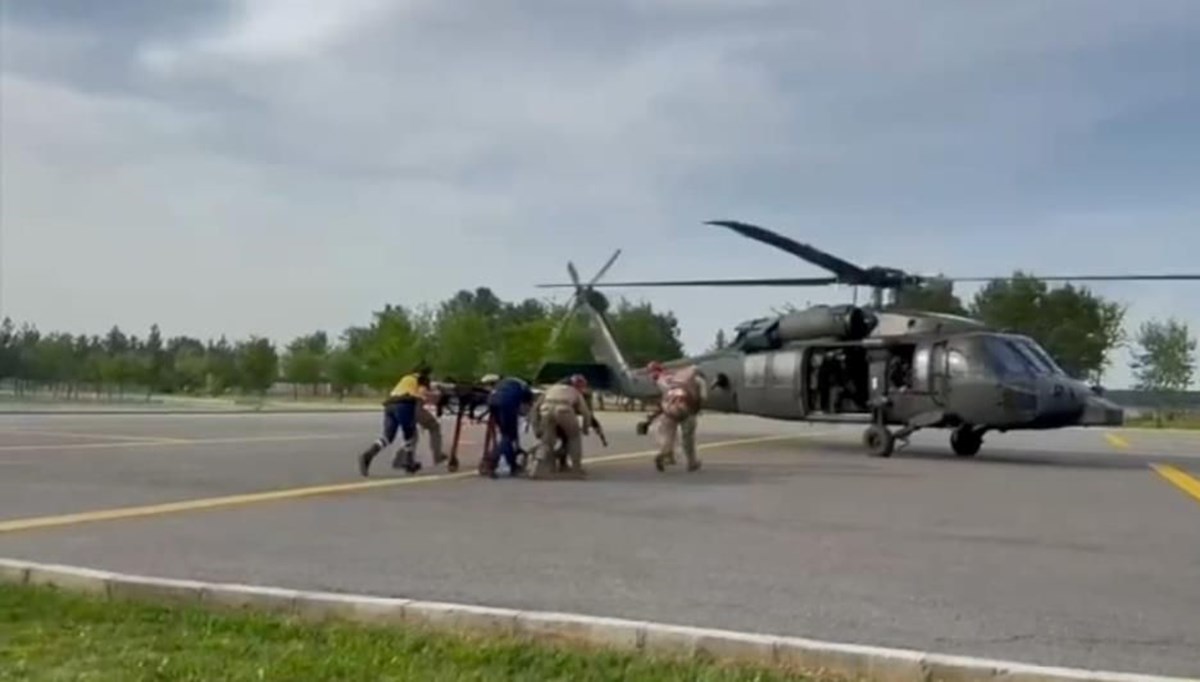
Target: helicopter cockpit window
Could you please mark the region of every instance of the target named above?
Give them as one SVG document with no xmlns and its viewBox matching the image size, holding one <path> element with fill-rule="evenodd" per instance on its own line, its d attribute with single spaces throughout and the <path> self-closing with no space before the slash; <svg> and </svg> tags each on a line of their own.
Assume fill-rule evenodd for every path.
<svg viewBox="0 0 1200 682">
<path fill-rule="evenodd" d="M 1054 375 L 1054 369 L 1050 365 L 1046 364 L 1044 360 L 1030 349 L 1026 344 L 1016 339 L 1012 339 L 1007 341 L 1022 357 L 1029 365 L 1033 367 L 1036 373 L 1050 375 Z"/>
<path fill-rule="evenodd" d="M 997 337 L 989 337 L 984 341 L 990 363 L 995 371 L 1002 376 L 1028 376 L 1037 372 L 1036 366 L 1023 356 L 1009 343 L 1005 339 Z"/>
<path fill-rule="evenodd" d="M 1047 372 L 1052 375 L 1064 376 L 1067 374 L 1043 348 L 1030 339 L 1021 337 L 1016 339 L 1017 343 L 1026 349 L 1034 356 L 1040 360 L 1040 366 L 1045 367 Z"/>
</svg>

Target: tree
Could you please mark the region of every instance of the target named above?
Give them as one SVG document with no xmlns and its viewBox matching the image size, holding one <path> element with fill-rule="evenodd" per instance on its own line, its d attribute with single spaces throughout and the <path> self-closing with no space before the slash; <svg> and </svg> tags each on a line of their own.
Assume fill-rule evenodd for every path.
<svg viewBox="0 0 1200 682">
<path fill-rule="evenodd" d="M 493 371 L 498 363 L 494 351 L 497 339 L 490 334 L 488 319 L 474 308 L 447 306 L 438 317 L 435 335 L 437 339 L 433 367 L 438 375 L 463 380 L 476 379 L 489 371 Z"/>
<path fill-rule="evenodd" d="M 340 400 L 365 381 L 365 371 L 359 359 L 353 352 L 346 348 L 338 348 L 330 353 L 328 357 L 328 375 L 332 389 L 338 396 Z"/>
<path fill-rule="evenodd" d="M 710 352 L 722 350 L 728 346 L 728 343 L 724 329 L 719 329 L 716 334 L 713 344 L 710 348 Z"/>
<path fill-rule="evenodd" d="M 1045 282 L 1032 276 L 1017 272 L 1012 279 L 992 281 L 977 293 L 971 305 L 970 314 L 991 326 L 1027 335 L 1042 345 L 1067 372 L 1077 378 L 1098 382 L 1109 365 L 1109 353 L 1124 341 L 1121 327 L 1126 308 L 1116 303 L 1106 301 L 1086 288 L 1077 288 L 1070 284 L 1050 290 Z"/>
<path fill-rule="evenodd" d="M 683 347 L 679 337 L 680 332 L 678 322 L 673 313 L 656 312 L 650 303 L 631 304 L 622 299 L 609 316 L 617 342 L 622 348 L 628 362 L 634 366 L 643 366 L 652 360 L 665 361 L 683 357 Z"/>
<path fill-rule="evenodd" d="M 288 345 L 282 363 L 284 379 L 294 385 L 294 397 L 298 397 L 298 386 L 303 385 L 309 386 L 312 394 L 316 396 L 318 387 L 323 378 L 328 352 L 328 338 L 325 332 L 319 331 L 314 333 L 298 337 Z"/>
<path fill-rule="evenodd" d="M 354 345 L 353 352 L 361 358 L 365 374 L 364 381 L 369 385 L 380 390 L 390 388 L 400 377 L 409 372 L 421 361 L 425 359 L 425 350 L 417 316 L 405 307 L 388 304 L 383 310 L 375 312 L 373 324 L 363 332 L 348 331 L 347 340 Z"/>
<path fill-rule="evenodd" d="M 253 392 L 263 395 L 278 380 L 279 360 L 275 346 L 267 339 L 253 336 L 250 340 L 238 343 L 236 353 L 236 368 L 240 387 L 246 392 Z"/>
<path fill-rule="evenodd" d="M 206 389 L 209 394 L 215 396 L 221 395 L 230 388 L 238 385 L 238 373 L 234 349 L 223 334 L 216 343 L 210 341 L 207 347 L 205 356 L 206 362 Z"/>
<path fill-rule="evenodd" d="M 506 328 L 502 342 L 503 349 L 499 363 L 499 371 L 506 376 L 517 376 L 532 380 L 541 365 L 548 356 L 548 345 L 552 332 L 553 320 L 543 317 L 522 322 Z"/>
<path fill-rule="evenodd" d="M 167 379 L 168 369 L 168 357 L 165 351 L 160 328 L 157 324 L 153 324 L 144 346 L 144 353 L 140 354 L 138 361 L 142 382 L 146 391 L 147 401 L 155 391 L 163 390 Z"/>
<path fill-rule="evenodd" d="M 901 288 L 896 293 L 896 302 L 891 308 L 913 309 L 946 314 L 965 316 L 968 312 L 962 302 L 953 292 L 952 282 L 941 280 L 934 278 L 921 285 Z"/>
<path fill-rule="evenodd" d="M 1141 325 L 1137 337 L 1131 365 L 1138 389 L 1154 393 L 1158 398 L 1158 408 L 1156 412 L 1156 424 L 1162 425 L 1164 405 L 1170 404 L 1172 395 L 1186 390 L 1192 384 L 1195 367 L 1197 340 L 1191 337 L 1187 325 L 1172 318 L 1164 322 L 1152 320 Z"/>
</svg>

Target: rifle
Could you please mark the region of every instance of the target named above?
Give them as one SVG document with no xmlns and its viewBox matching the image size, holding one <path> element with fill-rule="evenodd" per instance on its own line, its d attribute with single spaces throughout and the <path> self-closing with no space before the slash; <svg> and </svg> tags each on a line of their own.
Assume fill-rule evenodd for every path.
<svg viewBox="0 0 1200 682">
<path fill-rule="evenodd" d="M 591 418 L 590 424 L 591 428 L 595 431 L 601 442 L 604 447 L 608 447 L 608 441 L 601 425 L 594 415 Z"/>
</svg>

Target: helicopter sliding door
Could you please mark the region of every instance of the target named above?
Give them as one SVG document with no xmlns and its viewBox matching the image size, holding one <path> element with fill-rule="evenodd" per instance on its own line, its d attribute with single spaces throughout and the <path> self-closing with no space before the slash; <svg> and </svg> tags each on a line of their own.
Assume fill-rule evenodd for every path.
<svg viewBox="0 0 1200 682">
<path fill-rule="evenodd" d="M 739 408 L 743 412 L 774 418 L 795 419 L 803 417 L 804 412 L 801 402 L 801 371 L 800 350 L 783 350 L 774 352 L 746 355 L 743 361 L 743 389 L 739 395 Z"/>
</svg>

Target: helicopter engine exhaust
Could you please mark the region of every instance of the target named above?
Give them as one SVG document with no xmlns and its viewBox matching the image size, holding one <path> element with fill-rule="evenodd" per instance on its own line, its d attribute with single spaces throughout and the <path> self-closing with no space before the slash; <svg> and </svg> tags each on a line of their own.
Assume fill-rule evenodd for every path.
<svg viewBox="0 0 1200 682">
<path fill-rule="evenodd" d="M 800 311 L 791 312 L 775 318 L 763 318 L 749 321 L 738 327 L 734 344 L 746 351 L 769 350 L 779 348 L 790 342 L 818 339 L 832 339 L 842 341 L 860 340 L 872 332 L 878 321 L 872 313 L 856 306 L 848 305 L 834 306 L 818 306 Z"/>
</svg>

